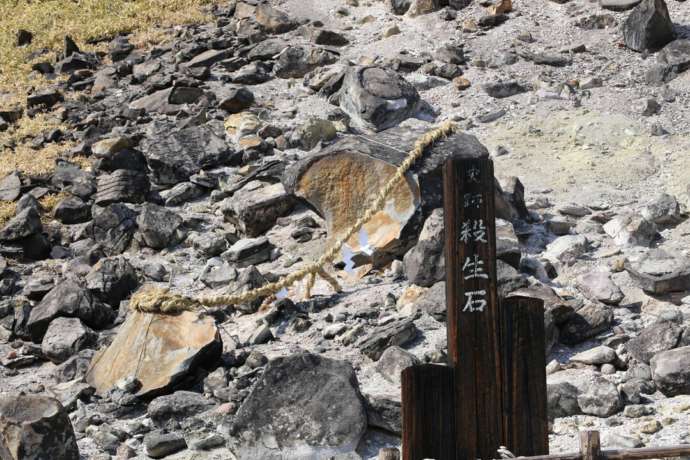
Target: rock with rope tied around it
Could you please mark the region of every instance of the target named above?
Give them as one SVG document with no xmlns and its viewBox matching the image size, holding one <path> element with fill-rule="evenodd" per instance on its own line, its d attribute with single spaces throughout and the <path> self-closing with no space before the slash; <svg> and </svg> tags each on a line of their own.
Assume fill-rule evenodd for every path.
<svg viewBox="0 0 690 460">
<path fill-rule="evenodd" d="M 306 201 L 326 218 L 331 241 L 320 258 L 274 282 L 240 293 L 192 298 L 175 294 L 167 289 L 148 286 L 135 294 L 130 301 L 130 309 L 143 312 L 176 312 L 206 307 L 220 307 L 236 305 L 271 296 L 306 278 L 306 297 L 309 297 L 318 275 L 330 284 L 337 293 L 341 290 L 339 283 L 324 268 L 339 257 L 343 248 L 382 256 L 378 260 L 390 260 L 391 256 L 404 253 L 411 246 L 424 218 L 442 204 L 442 167 L 446 159 L 453 156 L 466 157 L 488 157 L 488 150 L 473 136 L 456 132 L 456 125 L 448 122 L 426 132 L 427 124 L 407 122 L 374 138 L 364 137 L 350 138 L 326 150 L 330 155 L 319 153 L 300 162 L 285 172 L 283 182 L 287 190 Z M 314 171 L 328 175 L 327 187 L 320 186 Z M 497 203 L 504 203 L 506 210 L 512 209 L 497 186 Z M 360 246 L 362 234 L 369 235 L 365 249 Z M 365 195 L 361 193 L 365 185 L 371 192 Z M 361 180 L 361 184 L 351 182 Z"/>
</svg>

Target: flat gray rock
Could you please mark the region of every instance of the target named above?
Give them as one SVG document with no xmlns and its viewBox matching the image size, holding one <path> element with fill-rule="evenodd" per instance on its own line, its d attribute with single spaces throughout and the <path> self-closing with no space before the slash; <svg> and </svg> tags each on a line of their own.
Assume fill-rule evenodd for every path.
<svg viewBox="0 0 690 460">
<path fill-rule="evenodd" d="M 354 452 L 367 426 L 367 418 L 365 408 L 357 387 L 356 376 L 350 363 L 323 358 L 317 355 L 305 353 L 275 359 L 269 362 L 262 376 L 238 411 L 233 428 L 234 452 L 238 460 L 251 460 L 263 458 L 288 458 L 298 460 L 325 458 Z"/>
</svg>

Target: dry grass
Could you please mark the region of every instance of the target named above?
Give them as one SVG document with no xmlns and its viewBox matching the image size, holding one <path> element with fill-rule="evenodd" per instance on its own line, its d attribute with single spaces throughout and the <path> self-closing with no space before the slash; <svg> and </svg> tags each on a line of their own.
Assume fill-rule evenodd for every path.
<svg viewBox="0 0 690 460">
<path fill-rule="evenodd" d="M 0 201 L 0 227 L 4 226 L 16 213 L 16 203 L 7 201 Z"/>
<path fill-rule="evenodd" d="M 29 93 L 50 86 L 51 82 L 31 70 L 32 63 L 46 60 L 54 62 L 63 45 L 65 35 L 71 36 L 84 51 L 106 50 L 108 40 L 122 33 L 130 33 L 132 43 L 141 48 L 162 42 L 168 37 L 168 31 L 171 26 L 205 22 L 211 20 L 203 11 L 203 6 L 222 2 L 219 0 L 0 0 L 0 108 L 24 106 Z M 38 151 L 30 148 L 29 143 L 35 137 L 56 128 L 65 129 L 58 114 L 46 113 L 30 118 L 25 116 L 8 130 L 0 134 L 0 178 L 17 169 L 29 175 L 42 175 L 50 173 L 54 169 L 55 159 L 72 146 L 68 144 L 51 144 Z M 33 34 L 32 44 L 21 47 L 16 46 L 16 32 L 21 29 L 27 30 Z M 14 213 L 14 203 L 0 202 L 0 224 L 4 224 Z M 75 159 L 84 167 L 91 167 L 88 159 Z"/>
</svg>

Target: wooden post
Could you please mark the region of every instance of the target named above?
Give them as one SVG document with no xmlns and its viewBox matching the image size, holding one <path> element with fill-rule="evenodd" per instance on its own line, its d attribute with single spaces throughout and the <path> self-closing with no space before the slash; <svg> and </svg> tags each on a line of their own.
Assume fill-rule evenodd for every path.
<svg viewBox="0 0 690 460">
<path fill-rule="evenodd" d="M 396 448 L 383 448 L 379 450 L 378 460 L 400 460 L 400 453 L 398 449 Z"/>
<path fill-rule="evenodd" d="M 601 456 L 599 431 L 585 431 L 579 433 L 580 437 L 580 452 L 583 460 L 599 460 Z"/>
<path fill-rule="evenodd" d="M 499 328 L 500 320 L 496 284 L 496 254 L 493 162 L 488 158 L 451 158 L 444 164 L 444 195 L 446 290 L 449 365 L 455 367 L 456 445 L 458 460 L 467 460 L 496 458 L 496 451 L 501 444 L 502 434 L 501 362 Z"/>
<path fill-rule="evenodd" d="M 503 365 L 503 411 L 504 445 L 517 456 L 548 455 L 548 431 L 545 342 L 544 317 L 543 301 L 539 299 L 514 296 L 503 300 L 501 307 L 501 338 Z"/>
<path fill-rule="evenodd" d="M 427 364 L 408 367 L 402 371 L 402 404 L 403 460 L 421 460 L 429 458 L 440 460 L 457 460 L 455 447 L 454 380 L 454 370 L 447 366 Z"/>
</svg>

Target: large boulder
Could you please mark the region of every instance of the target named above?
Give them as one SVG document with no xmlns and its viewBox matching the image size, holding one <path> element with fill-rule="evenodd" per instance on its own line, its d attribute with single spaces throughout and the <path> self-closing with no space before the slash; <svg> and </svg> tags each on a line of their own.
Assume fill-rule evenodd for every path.
<svg viewBox="0 0 690 460">
<path fill-rule="evenodd" d="M 567 320 L 560 326 L 560 341 L 567 345 L 575 345 L 595 336 L 609 328 L 613 319 L 613 312 L 610 307 L 596 303 L 590 303 L 569 316 Z"/>
<path fill-rule="evenodd" d="M 617 305 L 623 300 L 624 296 L 620 288 L 614 282 L 611 278 L 610 273 L 601 271 L 592 271 L 583 275 L 578 278 L 578 283 L 582 291 L 591 299 L 599 301 L 609 305 Z"/>
<path fill-rule="evenodd" d="M 660 249 L 652 249 L 637 259 L 632 259 L 625 262 L 624 267 L 630 276 L 644 292 L 655 294 L 663 294 L 676 291 L 685 291 L 690 289 L 690 260 L 680 254 L 670 254 Z"/>
<path fill-rule="evenodd" d="M 682 331 L 680 327 L 669 321 L 664 321 L 652 325 L 646 328 L 637 336 L 631 339 L 626 345 L 628 352 L 637 360 L 649 364 L 651 359 L 657 354 L 674 348 L 678 345 Z"/>
<path fill-rule="evenodd" d="M 115 203 L 102 208 L 98 208 L 94 207 L 94 215 L 93 220 L 90 226 L 92 239 L 101 246 L 101 248 L 106 255 L 113 256 L 123 253 L 129 246 L 136 228 L 136 212 L 122 203 Z"/>
<path fill-rule="evenodd" d="M 0 459 L 5 460 L 45 460 L 49 459 L 70 460 L 79 460 L 80 456 L 73 428 L 67 412 L 57 399 L 41 396 L 20 394 L 0 397 Z"/>
<path fill-rule="evenodd" d="M 670 397 L 683 394 L 690 395 L 690 345 L 676 349 L 665 351 L 656 355 L 651 361 L 652 374 L 655 383 L 661 392 Z"/>
<path fill-rule="evenodd" d="M 547 395 L 549 404 L 550 416 L 555 417 L 574 415 L 580 413 L 602 417 L 607 417 L 616 413 L 622 408 L 620 395 L 615 384 L 606 379 L 598 372 L 580 369 L 570 369 L 552 374 L 547 377 Z M 575 400 L 578 406 L 574 405 Z"/>
<path fill-rule="evenodd" d="M 210 168 L 224 164 L 238 164 L 241 159 L 241 155 L 237 155 L 225 141 L 222 127 L 215 129 L 209 124 L 201 126 L 190 126 L 179 130 L 167 123 L 153 123 L 147 132 L 147 136 L 144 142 L 143 152 L 146 157 L 153 181 L 157 184 L 166 185 L 173 185 L 187 180 L 193 175 L 205 168 Z"/>
<path fill-rule="evenodd" d="M 288 458 L 299 460 L 326 458 L 354 452 L 367 426 L 367 415 L 359 392 L 355 374 L 350 363 L 323 358 L 317 355 L 304 353 L 276 359 L 269 362 L 262 376 L 238 411 L 233 424 L 233 450 L 238 460 L 253 460 L 263 458 Z"/>
<path fill-rule="evenodd" d="M 57 318 L 50 323 L 42 342 L 41 347 L 43 355 L 55 363 L 60 363 L 64 362 L 81 350 L 95 344 L 96 340 L 96 334 L 91 329 L 87 327 L 77 318 Z"/>
<path fill-rule="evenodd" d="M 182 218 L 176 213 L 163 207 L 150 203 L 146 203 L 142 208 L 141 212 L 137 218 L 138 229 L 143 245 L 156 249 L 163 249 L 178 243 L 182 240 L 183 236 L 182 232 L 180 228 L 183 222 Z"/>
<path fill-rule="evenodd" d="M 674 39 L 674 27 L 664 0 L 643 0 L 631 13 L 628 17 L 623 27 L 623 34 L 625 43 L 628 48 L 638 52 L 651 50 L 654 51 L 660 49 Z"/>
<path fill-rule="evenodd" d="M 393 176 L 416 140 L 431 128 L 427 124 L 416 121 L 379 133 L 370 141 L 362 137 L 345 137 L 320 152 L 312 154 L 288 168 L 282 179 L 287 191 L 304 200 L 325 219 L 330 239 L 339 238 L 358 218 L 377 193 Z M 348 240 L 346 245 L 356 254 L 367 254 L 384 259 L 393 255 L 401 256 L 414 244 L 422 224 L 431 211 L 442 206 L 442 166 L 446 159 L 457 154 L 479 158 L 488 156 L 488 151 L 475 137 L 462 133 L 456 133 L 440 140 L 427 150 L 422 158 L 417 161 L 393 190 L 384 209 L 376 214 L 364 225 L 359 233 Z"/>
<path fill-rule="evenodd" d="M 174 315 L 137 312 L 130 313 L 110 345 L 106 348 L 99 351 L 94 357 L 86 377 L 88 383 L 94 387 L 99 394 L 105 394 L 116 386 L 118 382 L 128 377 L 136 378 L 141 384 L 136 394 L 140 396 L 158 393 L 172 386 L 201 364 L 213 363 L 218 359 L 222 346 L 220 336 L 213 318 L 209 316 L 201 317 L 195 312 L 187 311 Z"/>
<path fill-rule="evenodd" d="M 65 317 L 78 318 L 91 328 L 102 329 L 111 323 L 115 317 L 115 313 L 110 306 L 103 304 L 88 291 L 72 280 L 66 280 L 57 284 L 31 311 L 27 325 L 32 337 L 35 342 L 41 342 L 51 322 L 58 317 Z"/>
<path fill-rule="evenodd" d="M 419 107 L 420 97 L 413 85 L 408 82 L 395 71 L 373 66 L 366 67 L 353 67 L 346 74 L 340 92 L 340 108 L 350 116 L 352 126 L 367 131 L 377 132 L 397 125 L 402 121 L 415 115 Z"/>
<path fill-rule="evenodd" d="M 137 275 L 133 266 L 123 257 L 115 257 L 100 259 L 91 269 L 86 277 L 86 288 L 99 299 L 115 308 L 117 308 L 122 300 L 125 300 L 137 288 L 139 283 Z"/>
<path fill-rule="evenodd" d="M 266 184 L 259 181 L 251 181 L 239 190 L 231 197 L 221 202 L 221 208 L 226 220 L 230 222 L 243 234 L 253 238 L 262 234 L 274 226 L 278 218 L 283 216 L 291 211 L 295 203 L 294 197 L 287 193 L 283 185 L 279 183 L 275 184 Z"/>
</svg>

